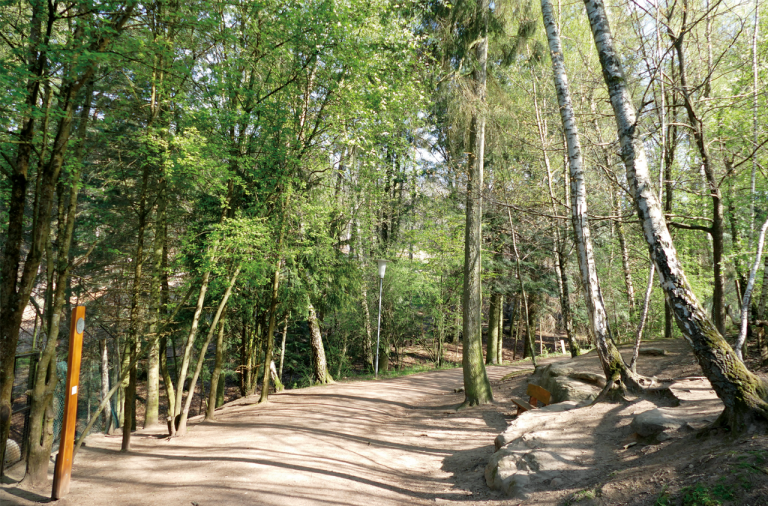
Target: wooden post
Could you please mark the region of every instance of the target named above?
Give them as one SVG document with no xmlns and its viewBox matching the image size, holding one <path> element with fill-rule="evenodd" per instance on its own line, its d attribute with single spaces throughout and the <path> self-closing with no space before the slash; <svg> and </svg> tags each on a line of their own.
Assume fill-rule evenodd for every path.
<svg viewBox="0 0 768 506">
<path fill-rule="evenodd" d="M 77 417 L 77 405 L 84 325 L 85 306 L 76 306 L 72 312 L 69 342 L 69 349 L 64 412 L 61 430 L 60 445 L 55 464 L 52 494 L 52 500 L 58 500 L 68 493 L 70 484 Z"/>
</svg>

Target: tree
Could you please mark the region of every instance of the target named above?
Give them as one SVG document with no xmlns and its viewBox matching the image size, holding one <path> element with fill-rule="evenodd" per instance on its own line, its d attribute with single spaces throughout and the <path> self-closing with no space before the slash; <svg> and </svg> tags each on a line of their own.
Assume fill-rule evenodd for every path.
<svg viewBox="0 0 768 506">
<path fill-rule="evenodd" d="M 635 108 L 627 89 L 623 67 L 616 51 L 602 0 L 585 0 L 588 17 L 614 113 L 621 145 L 621 156 L 626 168 L 627 176 L 635 201 L 635 206 L 642 223 L 645 237 L 668 303 L 673 309 L 678 326 L 693 350 L 704 373 L 726 407 L 718 421 L 736 431 L 742 431 L 756 421 L 768 419 L 768 384 L 763 378 L 752 373 L 747 369 L 718 331 L 698 301 L 687 281 L 665 221 L 660 203 L 652 188 L 645 151 L 637 124 Z"/>
<path fill-rule="evenodd" d="M 579 136 L 573 111 L 558 30 L 550 0 L 542 0 L 541 5 L 550 51 L 561 117 L 567 143 L 571 182 L 572 207 L 571 212 L 574 233 L 587 308 L 596 346 L 607 381 L 607 389 L 620 379 L 626 387 L 635 388 L 639 386 L 631 370 L 627 367 L 613 342 L 608 322 L 608 318 L 595 265 L 594 254 L 587 214 L 586 187 L 584 180 L 583 165 Z"/>
<path fill-rule="evenodd" d="M 468 170 L 466 212 L 464 276 L 463 303 L 463 357 L 462 361 L 465 390 L 464 406 L 472 406 L 493 401 L 491 387 L 483 364 L 482 341 L 482 292 L 481 288 L 482 200 L 485 139 L 485 116 L 484 107 L 488 51 L 488 0 L 478 0 L 476 22 L 479 27 L 477 31 L 481 38 L 477 43 L 476 52 L 477 65 L 473 74 L 475 99 L 477 103 L 472 113 L 472 120 L 470 128 L 470 150 L 467 162 Z"/>
</svg>

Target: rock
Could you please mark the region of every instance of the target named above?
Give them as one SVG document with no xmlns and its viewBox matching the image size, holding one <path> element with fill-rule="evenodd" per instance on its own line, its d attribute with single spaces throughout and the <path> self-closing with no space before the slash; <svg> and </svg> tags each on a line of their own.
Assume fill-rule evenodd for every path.
<svg viewBox="0 0 768 506">
<path fill-rule="evenodd" d="M 524 458 L 526 450 L 520 451 L 513 444 L 513 447 L 508 447 L 496 452 L 491 458 L 485 469 L 485 477 L 487 485 L 492 489 L 501 491 L 511 497 L 525 498 L 527 496 L 525 489 L 530 482 L 527 469 L 528 465 Z"/>
<path fill-rule="evenodd" d="M 565 364 L 553 363 L 552 365 L 546 366 L 542 368 L 542 373 L 551 377 L 569 376 L 573 373 L 572 369 Z M 534 373 L 534 375 L 539 372 L 539 368 L 538 367 Z"/>
<path fill-rule="evenodd" d="M 543 412 L 558 412 L 567 411 L 578 408 L 580 404 L 575 401 L 563 401 L 565 402 L 560 402 L 541 407 L 539 410 Z"/>
<path fill-rule="evenodd" d="M 556 377 L 548 379 L 546 387 L 552 395 L 552 402 L 557 403 L 567 401 L 576 401 L 593 400 L 599 394 L 600 389 L 578 380 L 567 377 Z"/>
<path fill-rule="evenodd" d="M 559 403 L 565 401 L 582 401 L 594 399 L 601 390 L 593 384 L 599 384 L 599 376 L 593 373 L 574 371 L 565 364 L 555 363 L 549 365 L 537 367 L 533 375 L 527 381 L 541 386 L 552 394 L 551 403 Z"/>
<path fill-rule="evenodd" d="M 631 428 L 639 435 L 645 437 L 656 436 L 667 431 L 677 430 L 687 425 L 686 421 L 676 417 L 674 412 L 661 408 L 657 408 L 641 413 L 635 417 L 631 423 Z M 661 438 L 658 440 L 669 439 L 667 438 Z"/>
<path fill-rule="evenodd" d="M 606 382 L 605 377 L 597 374 L 586 372 L 574 372 L 569 375 L 570 378 L 579 380 L 602 388 L 606 386 Z"/>
<path fill-rule="evenodd" d="M 5 456 L 4 461 L 4 467 L 15 463 L 21 459 L 21 453 L 19 445 L 15 441 L 11 439 L 7 439 L 6 446 Z"/>
<path fill-rule="evenodd" d="M 525 436 L 493 454 L 485 470 L 485 477 L 487 485 L 492 489 L 502 491 L 509 497 L 526 498 L 528 488 L 545 483 L 554 483 L 563 485 L 562 473 L 569 465 L 554 452 L 541 448 L 532 450 L 528 448 L 530 441 L 525 441 Z"/>
<path fill-rule="evenodd" d="M 652 356 L 665 356 L 668 354 L 666 350 L 660 348 L 647 347 L 639 349 L 639 355 Z"/>
</svg>

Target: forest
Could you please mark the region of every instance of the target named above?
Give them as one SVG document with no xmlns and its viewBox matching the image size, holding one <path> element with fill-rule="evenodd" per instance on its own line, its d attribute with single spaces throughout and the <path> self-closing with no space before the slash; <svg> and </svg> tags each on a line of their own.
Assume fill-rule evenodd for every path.
<svg viewBox="0 0 768 506">
<path fill-rule="evenodd" d="M 423 368 L 463 367 L 466 407 L 494 400 L 484 364 L 500 364 L 507 350 L 517 359 L 596 349 L 610 390 L 644 392 L 657 386 L 620 357 L 615 346 L 661 337 L 686 339 L 726 410 L 717 422 L 737 432 L 768 421 L 768 383 L 751 369 L 767 363 L 768 255 L 763 254 L 768 215 L 766 104 L 766 18 L 758 0 L 654 0 L 561 2 L 516 0 L 193 0 L 189 4 L 175 0 L 13 0 L 0 5 L 0 111 L 0 455 L 26 415 L 26 482 L 44 484 L 56 439 L 72 308 L 86 306 L 78 433 L 122 431 L 122 448 L 131 449 L 131 429 L 167 424 L 170 436 L 183 436 L 194 413 L 214 420 L 216 407 L 234 398 L 258 395 L 265 403 L 272 391 L 408 371 L 415 359 Z M 386 274 L 379 278 L 378 260 L 387 260 Z"/>
</svg>

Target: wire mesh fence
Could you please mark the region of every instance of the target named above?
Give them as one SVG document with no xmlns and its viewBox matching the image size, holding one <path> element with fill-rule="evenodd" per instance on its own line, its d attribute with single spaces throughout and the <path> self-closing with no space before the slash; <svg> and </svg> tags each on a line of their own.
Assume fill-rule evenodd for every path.
<svg viewBox="0 0 768 506">
<path fill-rule="evenodd" d="M 88 364 L 81 369 L 79 379 L 76 433 L 78 439 L 91 418 L 97 411 L 100 401 L 99 395 L 101 380 L 98 370 L 94 371 Z M 57 375 L 59 379 L 54 395 L 53 406 L 55 415 L 54 424 L 54 441 L 52 451 L 56 452 L 59 448 L 64 411 L 65 388 L 67 369 L 67 363 L 61 360 L 57 365 Z M 92 427 L 91 433 L 104 430 L 102 419 L 98 418 Z"/>
<path fill-rule="evenodd" d="M 31 403 L 29 392 L 34 382 L 34 377 L 39 357 L 38 351 L 16 355 L 14 363 L 14 382 L 12 390 L 12 415 L 10 432 L 4 458 L 4 467 L 8 467 L 23 459 L 28 450 L 29 415 Z"/>
<path fill-rule="evenodd" d="M 30 392 L 34 385 L 36 371 L 39 360 L 39 352 L 35 351 L 15 356 L 14 383 L 12 394 L 12 412 L 11 427 L 4 459 L 4 467 L 8 468 L 26 458 L 29 446 L 31 397 Z M 76 436 L 79 437 L 91 417 L 95 415 L 100 402 L 101 377 L 97 368 L 88 363 L 81 371 L 78 398 Z M 65 388 L 67 369 L 67 362 L 59 361 L 56 366 L 57 382 L 52 401 L 54 441 L 52 451 L 58 451 L 64 411 Z M 99 417 L 90 432 L 104 431 L 103 421 Z"/>
</svg>

